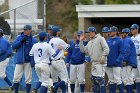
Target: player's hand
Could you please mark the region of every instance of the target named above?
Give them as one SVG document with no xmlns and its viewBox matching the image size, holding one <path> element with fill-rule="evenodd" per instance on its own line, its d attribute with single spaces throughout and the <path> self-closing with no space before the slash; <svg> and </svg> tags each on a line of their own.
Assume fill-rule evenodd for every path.
<svg viewBox="0 0 140 93">
<path fill-rule="evenodd" d="M 102 56 L 100 59 L 100 64 L 105 64 L 106 62 L 106 56 Z"/>
<path fill-rule="evenodd" d="M 25 36 L 21 41 L 22 44 L 26 42 L 27 38 Z"/>
<path fill-rule="evenodd" d="M 85 39 L 84 34 L 82 34 L 81 33 L 80 38 L 81 41 Z"/>
</svg>

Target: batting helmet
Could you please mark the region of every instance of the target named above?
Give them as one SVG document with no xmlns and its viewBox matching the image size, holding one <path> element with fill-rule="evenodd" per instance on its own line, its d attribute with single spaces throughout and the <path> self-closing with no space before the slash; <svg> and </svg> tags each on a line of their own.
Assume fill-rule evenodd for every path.
<svg viewBox="0 0 140 93">
<path fill-rule="evenodd" d="M 94 27 L 89 27 L 87 31 L 88 32 L 96 32 L 96 28 Z"/>
<path fill-rule="evenodd" d="M 57 32 L 61 30 L 59 26 L 53 26 L 52 29 L 53 32 Z"/>
<path fill-rule="evenodd" d="M 115 26 L 114 26 L 110 27 L 109 33 L 110 32 L 117 32 L 118 30 L 119 29 Z"/>
<path fill-rule="evenodd" d="M 77 34 L 79 36 L 85 32 L 83 31 L 78 31 Z"/>
<path fill-rule="evenodd" d="M 139 29 L 139 25 L 135 24 L 132 24 L 130 28 L 133 29 Z"/>
<path fill-rule="evenodd" d="M 45 31 L 41 31 L 39 34 L 39 38 L 42 38 L 47 37 L 47 33 Z"/>
<path fill-rule="evenodd" d="M 124 28 L 123 30 L 122 28 L 122 33 L 130 33 L 130 29 L 128 28 Z"/>
<path fill-rule="evenodd" d="M 53 30 L 52 29 L 54 25 L 49 25 L 47 29 L 49 30 Z"/>
<path fill-rule="evenodd" d="M 102 30 L 103 33 L 105 33 L 109 31 L 109 28 L 107 27 L 103 27 Z"/>
</svg>

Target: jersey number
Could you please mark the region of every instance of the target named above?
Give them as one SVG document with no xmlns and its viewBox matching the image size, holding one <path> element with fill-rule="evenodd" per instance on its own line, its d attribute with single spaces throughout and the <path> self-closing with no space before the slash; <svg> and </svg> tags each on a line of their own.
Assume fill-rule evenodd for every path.
<svg viewBox="0 0 140 93">
<path fill-rule="evenodd" d="M 42 55 L 42 49 L 38 49 L 38 56 L 41 57 Z"/>
</svg>

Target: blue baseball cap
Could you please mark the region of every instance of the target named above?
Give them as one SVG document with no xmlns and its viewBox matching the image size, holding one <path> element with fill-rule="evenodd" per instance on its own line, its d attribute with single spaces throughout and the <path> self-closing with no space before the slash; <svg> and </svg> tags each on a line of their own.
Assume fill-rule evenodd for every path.
<svg viewBox="0 0 140 93">
<path fill-rule="evenodd" d="M 42 38 L 47 37 L 47 33 L 45 31 L 41 31 L 40 33 L 39 31 L 39 38 Z"/>
<path fill-rule="evenodd" d="M 78 31 L 77 34 L 79 36 L 85 32 L 83 31 Z"/>
<path fill-rule="evenodd" d="M 59 26 L 53 26 L 52 29 L 53 32 L 57 32 L 61 30 Z"/>
<path fill-rule="evenodd" d="M 133 29 L 139 29 L 139 25 L 135 24 L 132 24 L 130 28 Z"/>
<path fill-rule="evenodd" d="M 103 33 L 107 33 L 109 30 L 109 28 L 107 27 L 103 27 L 102 30 Z"/>
<path fill-rule="evenodd" d="M 89 27 L 87 31 L 88 32 L 96 32 L 96 28 L 94 27 Z"/>
<path fill-rule="evenodd" d="M 124 28 L 123 30 L 122 28 L 122 33 L 130 33 L 130 29 L 128 28 Z"/>
<path fill-rule="evenodd" d="M 32 26 L 28 24 L 24 26 L 24 30 L 31 30 L 32 28 Z"/>
<path fill-rule="evenodd" d="M 118 32 L 118 28 L 116 26 L 112 26 L 111 28 L 110 26 L 109 32 Z"/>
<path fill-rule="evenodd" d="M 52 29 L 54 25 L 49 25 L 47 29 L 49 30 L 53 30 Z"/>
</svg>

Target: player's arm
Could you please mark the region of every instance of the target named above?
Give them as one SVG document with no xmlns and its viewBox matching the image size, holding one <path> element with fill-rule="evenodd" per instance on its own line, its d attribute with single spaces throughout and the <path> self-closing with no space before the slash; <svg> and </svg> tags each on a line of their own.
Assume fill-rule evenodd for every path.
<svg viewBox="0 0 140 93">
<path fill-rule="evenodd" d="M 0 46 L 0 55 L 3 55 L 6 51 L 3 49 L 4 48 Z"/>
<path fill-rule="evenodd" d="M 68 50 L 68 49 L 70 46 L 63 40 L 61 40 L 60 43 L 59 47 L 60 46 L 62 46 L 63 51 L 64 50 Z"/>
<path fill-rule="evenodd" d="M 32 67 L 36 66 L 35 65 L 34 54 L 34 44 L 33 46 L 29 53 L 30 57 L 30 62 Z"/>
<path fill-rule="evenodd" d="M 123 61 L 125 53 L 124 55 L 124 53 L 123 46 L 124 48 L 123 43 L 121 39 L 118 46 L 119 50 L 119 55 L 117 59 L 116 58 L 116 62 L 121 63 Z"/>
<path fill-rule="evenodd" d="M 2 54 L 6 53 L 7 49 L 6 45 L 7 47 L 7 45 L 5 41 L 3 41 L 5 40 L 1 41 L 0 48 L 0 55 L 4 55 Z"/>
<path fill-rule="evenodd" d="M 51 45 L 48 45 L 48 49 L 50 57 L 55 58 L 55 56 L 57 56 L 56 52 L 54 50 Z"/>
<path fill-rule="evenodd" d="M 85 38 L 83 33 L 81 36 L 80 34 L 80 42 L 79 43 L 80 51 L 84 53 L 88 53 L 88 47 L 87 49 L 88 44 L 86 45 L 85 46 L 83 42 Z"/>
<path fill-rule="evenodd" d="M 19 35 L 12 44 L 12 48 L 15 49 L 19 48 L 20 46 L 21 48 L 22 42 L 21 44 L 22 39 Z"/>
<path fill-rule="evenodd" d="M 108 55 L 110 50 L 104 37 L 100 37 L 102 38 L 100 40 L 103 51 L 102 57 L 103 56 L 107 56 Z"/>
</svg>

